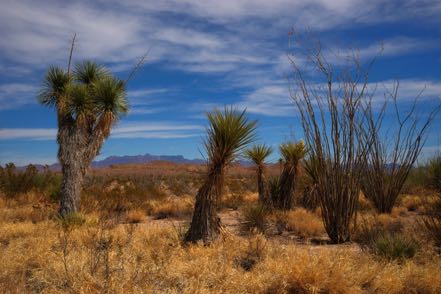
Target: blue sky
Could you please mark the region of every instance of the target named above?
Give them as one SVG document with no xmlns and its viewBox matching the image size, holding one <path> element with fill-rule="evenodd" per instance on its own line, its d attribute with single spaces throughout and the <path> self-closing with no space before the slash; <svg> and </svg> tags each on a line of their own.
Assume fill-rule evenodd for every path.
<svg viewBox="0 0 441 294">
<path fill-rule="evenodd" d="M 49 64 L 66 66 L 71 36 L 77 33 L 77 43 L 74 53 L 74 60 L 92 59 L 105 64 L 123 79 L 137 59 L 150 48 L 149 60 L 129 84 L 128 91 L 131 107 L 130 113 L 120 121 L 101 151 L 100 159 L 112 155 L 159 154 L 164 155 L 181 154 L 188 158 L 201 158 L 202 140 L 206 121 L 204 113 L 216 106 L 231 104 L 241 108 L 246 107 L 252 118 L 259 120 L 259 141 L 275 146 L 285 139 L 302 137 L 295 108 L 291 102 L 285 75 L 289 72 L 288 53 L 288 33 L 293 27 L 300 30 L 307 28 L 309 32 L 335 51 L 345 51 L 348 45 L 358 48 L 362 61 L 376 56 L 382 43 L 385 50 L 372 71 L 370 82 L 382 89 L 391 87 L 394 79 L 400 79 L 399 101 L 404 104 L 424 89 L 421 106 L 422 113 L 428 112 L 433 105 L 430 101 L 441 98 L 441 1 L 410 0 L 396 1 L 327 0 L 217 1 L 173 0 L 155 1 L 144 0 L 122 1 L 46 1 L 0 0 L 0 164 L 11 162 L 21 165 L 32 163 L 56 163 L 56 123 L 54 110 L 38 105 L 35 97 Z M 431 129 L 428 141 L 423 152 L 427 156 L 438 150 L 441 142 L 441 119 L 439 115 Z"/>
</svg>

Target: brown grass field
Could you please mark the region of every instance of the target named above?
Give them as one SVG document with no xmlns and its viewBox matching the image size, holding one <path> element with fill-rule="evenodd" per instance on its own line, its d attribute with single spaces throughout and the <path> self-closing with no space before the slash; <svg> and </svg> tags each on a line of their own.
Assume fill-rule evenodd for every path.
<svg viewBox="0 0 441 294">
<path fill-rule="evenodd" d="M 261 210 L 258 206 L 254 169 L 235 165 L 229 169 L 219 213 L 223 226 L 222 238 L 210 246 L 200 244 L 185 245 L 181 242 L 191 217 L 196 193 L 204 177 L 205 166 L 173 164 L 162 161 L 144 165 L 129 165 L 93 170 L 89 173 L 82 196 L 81 214 L 66 223 L 57 219 L 57 201 L 41 191 L 35 190 L 13 196 L 0 195 L 0 293 L 7 293 L 425 293 L 441 293 L 441 258 L 423 229 L 420 219 L 435 196 L 431 191 L 407 188 L 391 215 L 377 215 L 364 197 L 360 196 L 358 216 L 352 227 L 352 242 L 340 245 L 331 245 L 321 221 L 320 208 L 310 211 L 297 205 L 295 209 L 287 212 Z M 372 245 L 372 236 L 380 231 L 396 237 L 394 250 L 388 250 L 391 241 L 385 238 Z M 280 166 L 274 165 L 269 169 L 269 174 L 277 174 Z M 301 184 L 297 195 L 301 195 Z"/>
</svg>

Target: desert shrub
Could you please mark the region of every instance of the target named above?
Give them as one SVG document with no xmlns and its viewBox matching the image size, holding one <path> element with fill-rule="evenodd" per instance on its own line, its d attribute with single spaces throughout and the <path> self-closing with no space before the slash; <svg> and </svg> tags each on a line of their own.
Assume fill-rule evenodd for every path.
<svg viewBox="0 0 441 294">
<path fill-rule="evenodd" d="M 431 159 L 430 159 L 427 165 L 426 178 L 426 182 L 428 187 L 433 189 L 441 193 L 441 155 L 439 155 L 435 157 Z"/>
<path fill-rule="evenodd" d="M 255 186 L 254 179 L 251 174 L 246 176 L 244 175 L 227 175 L 225 180 L 225 184 L 228 190 L 231 194 L 242 194 L 242 195 L 248 192 L 253 192 L 257 191 L 256 187 Z"/>
<path fill-rule="evenodd" d="M 416 253 L 419 247 L 418 243 L 414 239 L 404 235 L 405 234 L 386 234 L 375 238 L 372 247 L 375 254 L 383 258 L 390 260 L 403 259 L 408 258 L 412 258 Z"/>
<path fill-rule="evenodd" d="M 360 194 L 358 200 L 358 211 L 368 211 L 372 210 L 373 207 L 370 201 L 361 193 Z"/>
<path fill-rule="evenodd" d="M 177 218 L 191 215 L 194 203 L 194 200 L 191 198 L 185 198 L 169 197 L 161 201 L 157 200 L 149 201 L 146 205 L 146 209 L 148 214 L 153 216 L 156 219 L 173 218 L 171 217 Z"/>
<path fill-rule="evenodd" d="M 326 233 L 322 222 L 321 218 L 314 213 L 302 208 L 297 208 L 291 211 L 285 212 L 279 212 L 275 214 L 275 222 L 278 229 L 286 230 L 292 232 L 298 236 L 303 238 L 316 237 Z"/>
<path fill-rule="evenodd" d="M 57 220 L 59 224 L 62 228 L 67 229 L 76 227 L 84 225 L 86 223 L 86 219 L 83 214 L 76 212 L 71 212 L 73 213 L 69 213 L 62 217 L 60 215 Z"/>
<path fill-rule="evenodd" d="M 269 210 L 265 205 L 261 203 L 249 205 L 243 208 L 242 213 L 242 221 L 241 225 L 243 230 L 247 232 L 254 230 L 254 229 L 261 232 L 265 232 L 268 226 L 268 222 Z"/>
<path fill-rule="evenodd" d="M 311 211 L 314 211 L 318 206 L 319 208 L 319 199 L 317 194 L 317 190 L 314 184 L 310 184 L 304 188 L 303 193 L 299 199 L 300 205 L 307 209 Z"/>
<path fill-rule="evenodd" d="M 241 254 L 235 259 L 237 265 L 238 265 L 245 271 L 251 271 L 258 262 L 262 260 L 265 256 L 265 249 L 267 244 L 267 240 L 262 235 L 258 235 L 248 240 L 248 245 L 244 251 L 239 253 Z"/>
<path fill-rule="evenodd" d="M 429 236 L 433 241 L 437 248 L 441 249 L 441 196 L 438 194 L 438 199 L 427 208 L 426 216 L 425 214 L 422 218 L 422 222 Z"/>
<path fill-rule="evenodd" d="M 406 207 L 401 207 L 401 206 L 399 207 L 394 207 L 391 212 L 390 215 L 395 218 L 402 216 L 405 216 L 407 214 L 408 210 Z"/>
<path fill-rule="evenodd" d="M 126 217 L 126 222 L 129 223 L 133 224 L 136 223 L 140 223 L 144 222 L 146 218 L 145 215 L 144 211 L 143 211 L 139 209 L 134 209 L 127 212 Z"/>
<path fill-rule="evenodd" d="M 19 194 L 22 194 L 30 191 L 34 189 L 47 195 L 53 199 L 57 197 L 57 194 L 60 189 L 61 177 L 55 173 L 50 171 L 47 167 L 42 171 L 40 173 L 34 165 L 28 165 L 25 169 L 21 171 L 16 168 L 14 164 L 11 163 L 0 169 L 0 190 L 4 192 L 7 197 L 12 198 Z"/>
<path fill-rule="evenodd" d="M 403 195 L 403 196 L 400 200 L 400 204 L 405 207 L 406 207 L 408 211 L 418 211 L 423 205 L 423 199 L 420 197 L 422 196 L 412 195 Z"/>
<path fill-rule="evenodd" d="M 412 237 L 405 234 L 403 225 L 400 220 L 392 217 L 387 214 L 383 214 L 378 216 L 366 217 L 362 219 L 353 235 L 353 239 L 361 245 L 363 250 L 367 250 L 378 256 L 389 260 L 409 258 L 413 257 L 416 253 L 419 247 L 418 242 Z"/>
<path fill-rule="evenodd" d="M 361 245 L 365 249 L 372 249 L 375 240 L 385 235 L 391 234 L 393 235 L 402 233 L 404 228 L 403 225 L 399 219 L 394 218 L 387 214 L 382 214 L 380 215 L 360 216 L 357 222 L 357 226 L 354 230 L 352 239 Z"/>
<path fill-rule="evenodd" d="M 230 193 L 226 195 L 225 194 L 224 197 L 222 197 L 220 206 L 224 208 L 229 208 L 235 210 L 236 210 L 241 206 L 244 204 L 244 194 L 242 193 Z"/>
</svg>

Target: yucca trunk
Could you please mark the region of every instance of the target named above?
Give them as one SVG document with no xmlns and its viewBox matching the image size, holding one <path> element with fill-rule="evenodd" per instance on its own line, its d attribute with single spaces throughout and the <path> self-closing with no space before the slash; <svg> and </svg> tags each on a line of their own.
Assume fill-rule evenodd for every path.
<svg viewBox="0 0 441 294">
<path fill-rule="evenodd" d="M 60 204 L 59 212 L 62 217 L 75 212 L 78 210 L 78 205 L 81 192 L 82 183 L 84 178 L 83 157 L 82 145 L 85 143 L 81 135 L 76 128 L 75 129 L 69 121 L 62 121 L 63 125 L 59 128 L 58 137 L 59 146 L 58 157 L 61 165 L 63 180 L 62 178 Z"/>
<path fill-rule="evenodd" d="M 293 205 L 296 178 L 297 176 L 297 165 L 289 163 L 285 163 L 283 170 L 280 176 L 280 191 L 277 198 L 277 203 L 275 203 L 276 208 L 284 210 L 288 210 L 292 209 Z"/>
<path fill-rule="evenodd" d="M 88 135 L 81 129 L 74 127 L 66 122 L 66 126 L 60 127 L 58 135 L 59 148 L 58 157 L 61 165 L 63 178 L 61 185 L 61 189 L 59 214 L 63 217 L 69 214 L 77 212 L 79 208 L 79 202 L 81 195 L 83 181 L 87 171 L 93 159 L 96 155 L 104 142 L 104 137 L 101 132 L 97 132 L 92 136 Z"/>
<path fill-rule="evenodd" d="M 257 178 L 258 194 L 258 198 L 259 202 L 263 204 L 267 204 L 270 201 L 268 187 L 264 172 L 264 167 L 262 166 L 258 166 L 257 169 Z"/>
<path fill-rule="evenodd" d="M 59 213 L 63 217 L 72 213 L 75 213 L 78 209 L 78 207 L 84 176 L 79 163 L 77 160 L 67 160 L 70 162 L 62 165 L 62 172 L 63 178 L 61 186 L 61 193 Z"/>
<path fill-rule="evenodd" d="M 224 167 L 221 163 L 217 165 L 212 166 L 203 185 L 197 193 L 195 207 L 190 227 L 185 236 L 184 241 L 187 242 L 195 242 L 202 240 L 204 244 L 208 244 L 215 240 L 220 233 L 221 226 L 220 225 L 220 219 L 217 214 L 217 205 L 222 193 L 222 189 L 224 177 Z"/>
</svg>

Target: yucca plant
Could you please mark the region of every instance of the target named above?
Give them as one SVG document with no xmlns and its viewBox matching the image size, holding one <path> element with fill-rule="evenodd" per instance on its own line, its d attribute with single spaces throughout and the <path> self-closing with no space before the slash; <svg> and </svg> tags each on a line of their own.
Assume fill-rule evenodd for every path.
<svg viewBox="0 0 441 294">
<path fill-rule="evenodd" d="M 255 165 L 256 165 L 257 181 L 259 200 L 259 202 L 263 204 L 266 203 L 266 204 L 270 203 L 270 199 L 269 195 L 268 184 L 265 177 L 265 161 L 268 156 L 272 153 L 272 148 L 263 144 L 258 144 L 260 145 L 255 145 L 249 149 L 245 150 L 245 155 L 248 159 L 252 160 Z"/>
<path fill-rule="evenodd" d="M 238 113 L 235 109 L 226 107 L 223 111 L 216 109 L 212 112 L 207 114 L 208 119 L 210 124 L 207 130 L 207 137 L 204 143 L 208 155 L 207 174 L 204 183 L 197 193 L 194 211 L 190 227 L 185 236 L 184 240 L 187 242 L 196 242 L 200 240 L 207 244 L 216 239 L 220 232 L 221 225 L 220 220 L 217 214 L 217 205 L 220 199 L 224 182 L 224 177 L 225 169 L 237 156 L 245 147 L 255 139 L 256 121 L 249 121 L 244 110 Z"/>
<path fill-rule="evenodd" d="M 44 80 L 44 84 L 38 96 L 40 103 L 56 109 L 58 125 L 57 141 L 59 145 L 58 158 L 61 165 L 63 178 L 61 188 L 60 211 L 61 217 L 77 212 L 82 184 L 86 171 L 99 152 L 105 140 L 110 134 L 111 128 L 120 117 L 128 111 L 128 103 L 126 97 L 125 82 L 115 77 L 104 67 L 89 61 L 85 61 L 77 64 L 73 72 L 66 71 L 58 67 L 51 66 L 48 71 Z"/>
<path fill-rule="evenodd" d="M 303 140 L 296 143 L 292 142 L 287 142 L 280 145 L 279 150 L 282 156 L 283 162 L 283 168 L 280 177 L 279 181 L 280 189 L 278 194 L 275 198 L 274 206 L 279 209 L 288 210 L 292 208 L 296 181 L 297 179 L 298 170 L 300 161 L 302 160 L 306 153 L 305 146 Z"/>
</svg>

